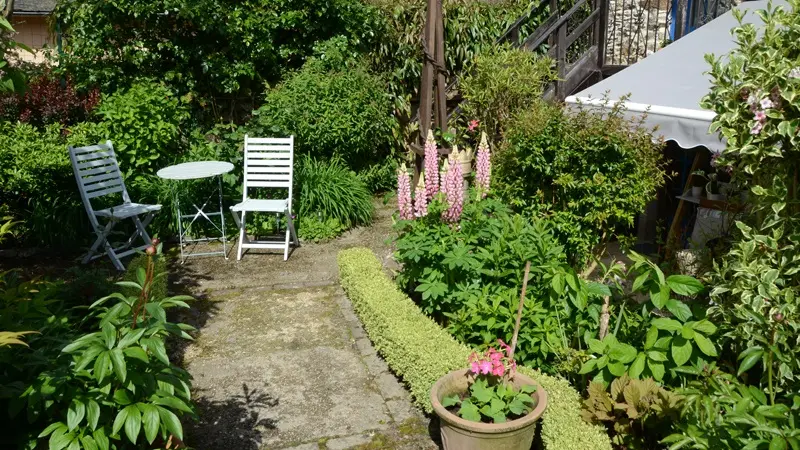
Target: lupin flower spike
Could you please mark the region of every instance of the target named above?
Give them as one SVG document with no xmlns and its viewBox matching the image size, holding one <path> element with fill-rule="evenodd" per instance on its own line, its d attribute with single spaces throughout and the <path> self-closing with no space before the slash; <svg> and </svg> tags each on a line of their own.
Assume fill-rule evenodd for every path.
<svg viewBox="0 0 800 450">
<path fill-rule="evenodd" d="M 418 218 L 423 217 L 427 215 L 427 195 L 425 181 L 425 175 L 420 173 L 419 181 L 416 187 L 414 195 L 414 215 Z"/>
<path fill-rule="evenodd" d="M 409 220 L 413 219 L 413 214 L 409 176 L 405 164 L 403 164 L 398 168 L 397 175 L 398 179 L 397 183 L 398 189 L 397 194 L 400 219 L 405 220 Z"/>
<path fill-rule="evenodd" d="M 425 189 L 427 194 L 427 200 L 432 200 L 439 190 L 439 155 L 438 151 L 432 130 L 429 130 L 426 140 L 424 150 L 424 168 L 426 183 Z"/>
<path fill-rule="evenodd" d="M 490 152 L 485 132 L 483 131 L 476 158 L 476 176 L 475 180 L 479 199 L 485 198 L 489 190 L 491 174 L 491 169 Z"/>
</svg>

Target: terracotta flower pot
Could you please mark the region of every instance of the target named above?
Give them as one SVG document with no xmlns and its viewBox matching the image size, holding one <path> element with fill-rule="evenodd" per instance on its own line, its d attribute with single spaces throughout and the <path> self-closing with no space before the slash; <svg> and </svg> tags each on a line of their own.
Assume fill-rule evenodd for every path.
<svg viewBox="0 0 800 450">
<path fill-rule="evenodd" d="M 519 388 L 525 385 L 534 385 L 538 388 L 532 396 L 536 401 L 534 408 L 528 415 L 506 423 L 492 424 L 468 421 L 452 413 L 442 406 L 441 401 L 444 397 L 457 393 L 467 392 L 469 383 L 472 379 L 467 369 L 462 369 L 448 374 L 438 380 L 431 390 L 431 400 L 434 411 L 440 419 L 441 438 L 445 450 L 530 450 L 536 429 L 536 421 L 540 418 L 547 406 L 547 395 L 543 388 L 534 380 L 517 372 L 511 380 L 514 387 Z"/>
</svg>

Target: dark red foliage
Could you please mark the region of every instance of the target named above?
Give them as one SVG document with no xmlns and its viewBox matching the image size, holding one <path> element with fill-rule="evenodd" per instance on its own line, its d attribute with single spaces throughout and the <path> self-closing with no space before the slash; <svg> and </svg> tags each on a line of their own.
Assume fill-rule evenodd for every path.
<svg viewBox="0 0 800 450">
<path fill-rule="evenodd" d="M 100 100 L 100 93 L 96 88 L 85 93 L 78 93 L 69 79 L 64 79 L 52 73 L 44 73 L 30 81 L 27 91 L 23 94 L 7 94 L 0 96 L 0 119 L 10 121 L 19 121 L 41 126 L 56 123 L 64 125 L 71 125 L 87 119 Z"/>
</svg>

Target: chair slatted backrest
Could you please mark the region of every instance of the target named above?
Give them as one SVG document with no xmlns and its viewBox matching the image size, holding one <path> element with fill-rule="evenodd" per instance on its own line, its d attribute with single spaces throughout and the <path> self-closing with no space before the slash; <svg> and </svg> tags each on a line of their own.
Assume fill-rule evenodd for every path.
<svg viewBox="0 0 800 450">
<path fill-rule="evenodd" d="M 121 193 L 125 203 L 129 203 L 130 201 L 114 152 L 112 143 L 109 139 L 106 143 L 77 148 L 70 146 L 68 147 L 74 174 L 78 185 L 82 200 L 92 223 L 97 224 L 94 210 L 91 203 L 92 199 L 108 195 Z"/>
<path fill-rule="evenodd" d="M 248 188 L 273 188 L 288 189 L 289 208 L 291 209 L 293 174 L 294 146 L 294 135 L 287 138 L 255 138 L 245 135 L 244 153 L 245 151 L 243 201 L 248 199 Z"/>
</svg>

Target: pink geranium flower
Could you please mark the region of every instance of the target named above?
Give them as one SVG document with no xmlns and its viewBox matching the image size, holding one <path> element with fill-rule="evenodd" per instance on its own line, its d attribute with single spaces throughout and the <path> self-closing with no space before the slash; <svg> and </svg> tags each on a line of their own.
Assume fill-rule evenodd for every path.
<svg viewBox="0 0 800 450">
<path fill-rule="evenodd" d="M 475 131 L 478 127 L 480 123 L 478 120 L 471 120 L 469 123 L 468 127 L 468 131 L 473 132 L 471 131 Z"/>
</svg>

